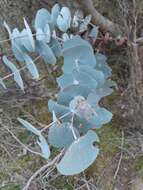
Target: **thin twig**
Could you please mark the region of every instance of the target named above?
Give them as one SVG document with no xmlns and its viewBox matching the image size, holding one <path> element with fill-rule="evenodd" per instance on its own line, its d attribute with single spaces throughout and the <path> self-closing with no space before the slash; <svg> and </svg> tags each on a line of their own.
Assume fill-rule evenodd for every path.
<svg viewBox="0 0 143 190">
<path fill-rule="evenodd" d="M 116 171 L 115 170 L 114 178 L 113 176 L 114 180 L 115 180 L 118 174 L 120 167 L 123 156 L 123 150 L 121 149 L 120 159 L 119 160 Z M 122 130 L 122 137 L 121 146 L 123 149 L 124 143 L 124 132 Z"/>
<path fill-rule="evenodd" d="M 12 131 L 7 128 L 8 127 L 3 124 L 0 124 L 4 129 L 8 131 L 15 140 L 24 148 L 28 151 L 32 153 L 37 155 L 42 156 L 42 154 L 38 152 L 34 151 L 21 142 L 15 135 Z"/>
<path fill-rule="evenodd" d="M 20 36 L 12 38 L 5 39 L 0 41 L 0 43 L 3 43 L 11 41 L 17 39 L 19 39 L 24 38 L 29 36 L 27 35 L 22 35 L 24 36 Z M 35 37 L 40 36 L 46 36 L 46 34 L 39 34 L 33 33 L 32 36 L 37 36 Z M 59 37 L 55 36 L 53 37 L 59 40 L 59 41 L 63 42 L 63 39 Z"/>
<path fill-rule="evenodd" d="M 9 74 L 10 75 L 7 75 L 0 80 L 5 80 L 9 78 L 18 72 L 23 70 L 27 68 L 27 65 L 24 66 L 17 71 L 14 72 Z M 41 56 L 40 54 L 39 56 L 38 56 L 33 60 L 34 62 L 38 60 Z"/>
<path fill-rule="evenodd" d="M 50 123 L 50 124 L 46 126 L 42 129 L 41 130 L 42 133 L 44 131 L 57 122 L 59 121 L 57 120 Z M 71 112 L 68 112 L 66 113 L 57 119 L 60 119 L 58 120 L 62 119 L 71 114 Z"/>
<path fill-rule="evenodd" d="M 49 167 L 55 164 L 56 164 L 56 163 L 60 158 L 62 155 L 64 150 L 62 151 L 61 152 L 61 153 L 55 157 L 52 161 L 43 166 L 39 169 L 31 176 L 26 185 L 23 189 L 24 190 L 28 190 L 32 181 L 42 172 Z"/>
</svg>

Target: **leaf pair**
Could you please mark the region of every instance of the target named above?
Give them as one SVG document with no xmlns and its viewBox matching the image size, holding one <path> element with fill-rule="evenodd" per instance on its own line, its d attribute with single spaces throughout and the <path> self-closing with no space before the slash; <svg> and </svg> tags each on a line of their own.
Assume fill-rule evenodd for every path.
<svg viewBox="0 0 143 190">
<path fill-rule="evenodd" d="M 41 150 L 41 156 L 45 158 L 46 159 L 48 159 L 50 155 L 50 150 L 48 144 L 46 140 L 43 136 L 40 131 L 35 128 L 35 127 L 25 120 L 24 120 L 20 118 L 18 118 L 18 120 L 22 125 L 23 127 L 30 131 L 38 137 L 37 144 L 40 146 Z"/>
</svg>

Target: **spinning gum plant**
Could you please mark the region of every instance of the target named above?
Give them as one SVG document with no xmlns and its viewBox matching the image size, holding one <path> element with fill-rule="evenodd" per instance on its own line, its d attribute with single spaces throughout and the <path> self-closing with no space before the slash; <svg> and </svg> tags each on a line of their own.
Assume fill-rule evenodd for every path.
<svg viewBox="0 0 143 190">
<path fill-rule="evenodd" d="M 113 81 L 110 80 L 111 72 L 111 68 L 107 65 L 105 55 L 98 53 L 94 53 L 93 49 L 89 42 L 81 38 L 77 33 L 83 32 L 91 24 L 89 36 L 92 37 L 97 38 L 98 32 L 98 28 L 90 23 L 91 15 L 81 19 L 76 13 L 72 19 L 70 11 L 67 7 L 61 7 L 57 4 L 52 8 L 51 13 L 44 8 L 39 10 L 36 15 L 33 29 L 31 30 L 25 18 L 24 19 L 25 28 L 21 31 L 17 28 L 11 30 L 5 21 L 4 25 L 9 34 L 12 51 L 17 61 L 21 62 L 24 66 L 19 70 L 12 61 L 4 55 L 2 59 L 5 66 L 9 68 L 14 79 L 18 86 L 24 91 L 24 83 L 20 71 L 26 68 L 34 80 L 39 80 L 39 72 L 34 61 L 42 57 L 46 65 L 47 64 L 56 64 L 56 60 L 61 57 L 63 57 L 64 63 L 62 68 L 63 74 L 57 78 L 57 83 L 60 89 L 56 100 L 49 99 L 48 104 L 48 110 L 53 114 L 53 121 L 50 125 L 45 137 L 41 134 L 46 130 L 38 130 L 27 121 L 20 118 L 17 119 L 25 128 L 33 133 L 37 138 L 37 143 L 42 151 L 38 154 L 47 160 L 50 158 L 50 150 L 49 146 L 52 146 L 63 151 L 64 153 L 60 161 L 56 165 L 58 171 L 64 175 L 72 175 L 80 173 L 90 166 L 95 160 L 99 153 L 99 147 L 93 143 L 99 144 L 99 138 L 96 133 L 96 129 L 100 128 L 105 124 L 111 121 L 113 114 L 103 107 L 101 107 L 99 103 L 101 99 L 112 93 Z M 4 81 L 7 77 L 7 76 L 0 80 L 1 85 L 6 88 Z M 37 56 L 34 60 L 31 57 L 31 53 Z M 72 33 L 73 29 L 78 32 Z M 36 31 L 33 34 L 32 31 Z"/>
</svg>

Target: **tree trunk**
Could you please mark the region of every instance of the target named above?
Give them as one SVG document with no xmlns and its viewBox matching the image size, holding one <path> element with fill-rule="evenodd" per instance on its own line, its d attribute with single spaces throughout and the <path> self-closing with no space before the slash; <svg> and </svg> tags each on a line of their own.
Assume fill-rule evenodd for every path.
<svg viewBox="0 0 143 190">
<path fill-rule="evenodd" d="M 137 44 L 133 44 L 132 42 L 130 50 L 130 82 L 129 80 L 130 88 L 129 94 L 130 100 L 130 104 L 132 116 L 134 122 L 133 125 L 135 126 L 132 126 L 138 129 L 138 130 L 143 129 L 143 46 L 138 46 Z"/>
</svg>

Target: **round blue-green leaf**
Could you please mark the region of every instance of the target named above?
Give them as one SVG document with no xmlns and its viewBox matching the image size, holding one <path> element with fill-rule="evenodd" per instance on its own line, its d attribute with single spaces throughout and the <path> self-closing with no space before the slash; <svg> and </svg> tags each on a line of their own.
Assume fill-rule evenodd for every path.
<svg viewBox="0 0 143 190">
<path fill-rule="evenodd" d="M 69 113 L 70 109 L 69 111 L 69 108 L 63 105 L 61 105 L 56 102 L 52 100 L 49 100 L 48 103 L 48 108 L 51 113 L 53 113 L 53 110 L 58 118 L 59 117 L 60 117 L 67 113 Z"/>
<path fill-rule="evenodd" d="M 50 42 L 51 36 L 51 32 L 49 24 L 46 24 L 44 28 L 45 42 L 48 43 Z"/>
<path fill-rule="evenodd" d="M 39 28 L 43 30 L 45 29 L 43 28 L 47 25 L 46 24 L 50 22 L 51 18 L 51 16 L 49 12 L 47 12 L 49 11 L 44 8 L 43 8 L 39 10 L 38 11 L 36 15 L 35 22 L 35 29 L 37 30 Z"/>
<path fill-rule="evenodd" d="M 59 28 L 62 32 L 66 32 L 70 27 L 71 21 L 71 14 L 69 8 L 65 7 L 63 7 L 60 12 L 57 19 L 57 24 Z"/>
<path fill-rule="evenodd" d="M 40 41 L 44 41 L 45 39 L 45 35 L 42 29 L 40 28 L 38 28 L 36 32 L 36 40 Z"/>
<path fill-rule="evenodd" d="M 105 76 L 105 78 L 107 78 L 111 76 L 112 72 L 112 70 L 108 65 L 106 61 L 107 59 L 105 56 L 105 55 L 98 53 L 95 55 L 97 62 L 96 67 L 95 68 L 103 72 Z"/>
<path fill-rule="evenodd" d="M 41 41 L 37 41 L 36 44 L 36 51 L 40 54 L 43 59 L 44 59 L 45 63 L 51 64 L 55 64 L 56 62 L 56 58 L 52 50 L 48 45 L 49 44 L 44 43 L 46 42 Z"/>
<path fill-rule="evenodd" d="M 71 123 L 66 123 L 58 124 L 59 123 L 52 125 L 49 130 L 48 136 L 48 140 L 51 145 L 57 148 L 68 148 L 75 139 L 74 140 L 74 136 L 71 128 Z M 77 137 L 79 137 L 79 135 L 78 131 L 74 128 L 73 129 Z"/>
<path fill-rule="evenodd" d="M 57 25 L 57 19 L 60 12 L 60 6 L 57 4 L 56 4 L 52 7 L 51 14 L 51 21 L 55 24 L 53 25 Z"/>
<path fill-rule="evenodd" d="M 68 106 L 69 106 L 69 102 L 76 96 L 80 95 L 84 97 L 85 98 L 87 97 L 89 93 L 93 91 L 94 90 L 89 87 L 90 86 L 84 85 L 71 85 L 69 86 L 68 86 L 63 89 L 62 90 L 58 95 L 58 103 L 61 104 Z"/>
<path fill-rule="evenodd" d="M 28 130 L 33 133 L 37 136 L 38 136 L 37 144 L 40 146 L 41 150 L 41 156 L 45 158 L 46 159 L 48 159 L 50 155 L 50 150 L 48 144 L 46 140 L 38 129 L 35 128 L 32 124 L 25 120 L 20 118 L 18 118 L 18 120 L 22 125 L 22 126 Z"/>
<path fill-rule="evenodd" d="M 96 89 L 97 85 L 97 81 L 90 75 L 87 73 L 83 71 L 73 70 L 74 81 L 75 79 L 77 82 L 77 84 L 82 85 L 86 85 L 93 90 L 94 89 Z"/>
<path fill-rule="evenodd" d="M 74 84 L 76 81 L 75 82 L 72 74 L 65 74 L 67 73 L 64 74 L 56 79 L 58 84 L 61 88 L 66 87 L 70 84 Z M 77 83 L 78 85 L 78 80 Z"/>
<path fill-rule="evenodd" d="M 62 55 L 62 47 L 58 40 L 54 38 L 51 38 L 50 44 L 49 44 L 53 52 L 56 57 L 61 57 Z"/>
<path fill-rule="evenodd" d="M 104 84 L 105 80 L 105 79 L 104 75 L 102 71 L 96 70 L 92 68 L 89 66 L 80 66 L 79 69 L 79 71 L 85 72 L 87 74 L 95 80 L 96 80 L 97 84 L 98 87 Z"/>
<path fill-rule="evenodd" d="M 113 116 L 113 114 L 106 109 L 98 106 L 96 106 L 95 111 L 95 112 L 94 116 L 88 119 L 87 121 L 90 123 L 95 125 L 96 128 L 96 126 L 100 126 L 102 125 L 110 122 Z"/>
<path fill-rule="evenodd" d="M 74 175 L 80 173 L 86 169 L 94 162 L 97 157 L 99 153 L 99 149 L 98 148 L 93 146 L 93 143 L 99 141 L 98 137 L 95 132 L 91 131 L 88 131 L 88 132 L 85 136 L 81 137 L 72 143 L 71 145 L 63 157 L 61 161 L 57 164 L 57 168 L 60 173 L 64 175 Z"/>
<path fill-rule="evenodd" d="M 63 71 L 66 73 L 71 73 L 73 69 L 78 69 L 78 67 L 83 66 L 92 66 L 90 67 L 94 68 L 96 64 L 96 61 L 93 50 L 90 44 L 84 40 L 83 40 L 78 36 L 74 36 L 72 39 L 68 40 L 63 43 L 63 50 L 64 62 Z"/>
</svg>

